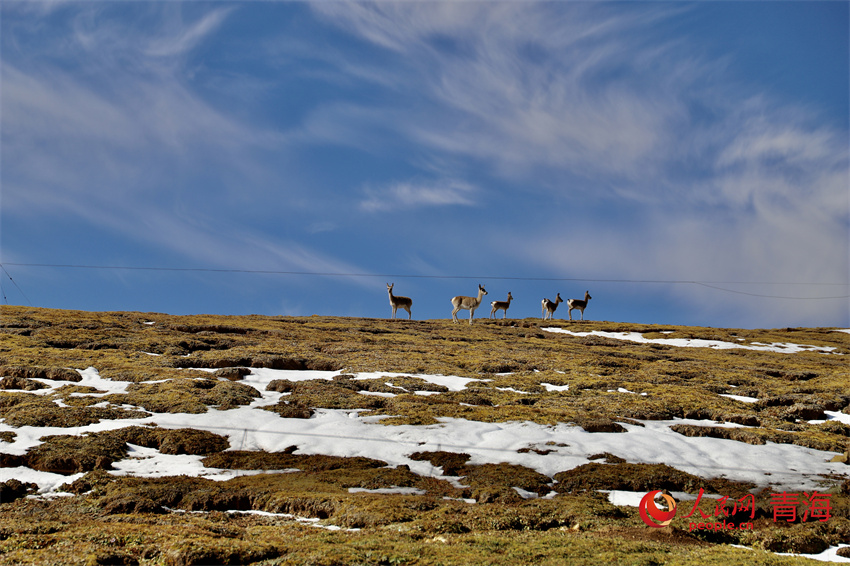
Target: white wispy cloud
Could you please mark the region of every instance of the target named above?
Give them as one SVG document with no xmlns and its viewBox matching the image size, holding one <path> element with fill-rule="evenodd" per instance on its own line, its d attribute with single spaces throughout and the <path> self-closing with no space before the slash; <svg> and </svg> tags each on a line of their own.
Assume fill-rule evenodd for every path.
<svg viewBox="0 0 850 566">
<path fill-rule="evenodd" d="M 220 8 L 203 15 L 195 22 L 187 26 L 180 26 L 173 33 L 152 39 L 147 45 L 145 50 L 148 54 L 156 56 L 171 57 L 182 55 L 191 50 L 219 28 L 234 8 Z"/>
<path fill-rule="evenodd" d="M 2 129 L 4 215 L 71 218 L 83 225 L 109 231 L 132 241 L 185 257 L 194 264 L 247 269 L 264 268 L 342 273 L 364 272 L 352 263 L 293 240 L 254 230 L 239 211 L 226 203 L 261 198 L 263 189 L 270 186 L 284 192 L 277 169 L 265 159 L 265 154 L 286 147 L 286 135 L 245 121 L 209 102 L 186 79 L 185 54 L 205 41 L 211 40 L 233 10 L 217 8 L 185 24 L 170 5 L 144 12 L 148 22 L 163 25 L 138 26 L 103 13 L 100 5 L 83 5 L 69 19 L 73 31 L 42 46 L 42 59 L 22 59 L 23 68 L 4 57 L 2 63 L 3 112 Z M 61 43 L 79 68 L 73 72 L 63 67 Z"/>
<path fill-rule="evenodd" d="M 472 206 L 476 204 L 473 196 L 478 191 L 475 187 L 465 182 L 457 180 L 441 180 L 430 182 L 400 182 L 381 188 L 369 188 L 365 189 L 366 198 L 359 203 L 360 209 L 369 212 L 389 211 L 422 207 L 459 205 L 460 206 Z"/>
<path fill-rule="evenodd" d="M 25 72 L 5 62 L 2 67 L 4 115 L 3 120 L 3 151 L 8 164 L 6 170 L 7 205 L 14 206 L 19 198 L 33 204 L 49 205 L 70 196 L 111 199 L 119 193 L 124 197 L 147 200 L 166 193 L 174 187 L 174 171 L 203 171 L 211 156 L 219 160 L 214 166 L 242 172 L 248 176 L 257 174 L 258 164 L 251 156 L 252 149 L 279 145 L 283 141 L 276 134 L 247 126 L 218 111 L 178 82 L 143 79 L 130 75 L 115 74 L 106 90 L 82 83 L 59 69 Z M 19 182 L 39 187 L 38 202 L 33 202 L 31 192 L 11 190 Z"/>
<path fill-rule="evenodd" d="M 298 33 L 265 36 L 249 50 L 229 54 L 250 64 L 205 78 L 229 92 L 217 100 L 192 80 L 200 64 L 191 58 L 227 31 L 229 22 L 253 6 L 131 3 L 139 18 L 129 18 L 112 3 L 49 3 L 45 9 L 66 27 L 47 34 L 37 19 L 21 17 L 27 29 L 6 24 L 2 65 L 4 214 L 46 211 L 66 214 L 214 265 L 248 265 L 253 260 L 304 270 L 363 272 L 352 261 L 283 237 L 263 236 L 232 216 L 250 201 L 260 215 L 273 216 L 275 207 L 263 206 L 270 191 L 299 193 L 286 204 L 306 202 L 309 188 L 295 186 L 284 163 L 296 153 L 321 156 L 323 168 L 333 168 L 339 146 L 393 166 L 343 187 L 316 187 L 316 194 L 335 196 L 337 216 L 311 218 L 314 234 L 330 226 L 344 227 L 343 207 L 363 214 L 457 206 L 498 212 L 499 203 L 516 203 L 510 218 L 526 227 L 519 234 L 489 227 L 490 215 L 470 216 L 468 222 L 436 237 L 456 241 L 466 229 L 482 232 L 482 255 L 506 255 L 552 273 L 616 278 L 846 282 L 850 273 L 847 127 L 818 117 L 815 110 L 772 96 L 771 87 L 727 76 L 734 56 L 711 58 L 683 32 L 680 17 L 695 9 L 693 4 L 547 2 L 313 2 L 308 5 L 331 42 Z M 286 115 L 287 131 L 264 120 L 283 111 L 263 106 L 275 84 L 301 89 L 303 79 L 317 96 Z M 721 306 L 769 321 L 777 313 L 776 305 L 730 295 Z M 717 291 L 689 289 L 681 294 L 695 308 L 716 309 Z M 787 306 L 798 320 L 834 308 L 834 303 L 803 302 Z M 333 206 L 303 207 L 300 212 L 331 216 Z M 14 2 L 4 13 L 13 16 L 36 12 Z M 335 34 L 346 34 L 362 42 L 356 49 Z M 254 72 L 266 63 L 281 74 Z M 227 107 L 221 99 L 241 101 L 242 109 Z M 426 248 L 405 241 L 412 256 Z M 441 258 L 432 269 L 451 271 Z"/>
<path fill-rule="evenodd" d="M 847 283 L 850 276 L 850 216 L 847 130 L 811 116 L 806 108 L 779 102 L 760 86 L 726 78 L 729 59 L 707 59 L 684 38 L 664 29 L 664 23 L 689 8 L 674 5 L 638 6 L 620 11 L 604 4 L 516 3 L 454 3 L 433 9 L 425 3 L 332 3 L 314 7 L 323 17 L 373 43 L 405 56 L 401 70 L 434 105 L 426 115 L 407 114 L 395 127 L 437 154 L 471 159 L 490 164 L 495 176 L 524 183 L 543 182 L 561 196 L 616 203 L 629 220 L 610 223 L 603 219 L 543 222 L 521 238 L 492 233 L 493 248 L 512 249 L 518 261 L 536 257 L 537 264 L 564 275 L 676 280 Z M 741 312 L 741 321 L 818 320 L 847 301 L 790 301 L 779 314 L 776 303 L 744 295 L 719 295 L 717 290 L 685 286 L 677 291 L 690 305 Z M 836 295 L 836 287 L 767 286 L 756 290 L 760 294 L 815 296 Z M 568 186 L 546 179 L 578 176 L 583 182 Z M 838 295 L 847 294 L 847 287 L 837 287 Z"/>
<path fill-rule="evenodd" d="M 403 53 L 406 68 L 388 70 L 411 78 L 410 90 L 428 96 L 437 109 L 410 114 L 396 126 L 434 150 L 486 160 L 502 170 L 517 170 L 525 174 L 540 166 L 567 168 L 591 176 L 601 173 L 633 177 L 651 172 L 665 153 L 659 150 L 677 145 L 672 131 L 687 111 L 676 94 L 706 70 L 669 57 L 676 48 L 675 41 L 647 46 L 640 34 L 681 9 L 671 8 L 622 13 L 575 4 L 499 3 L 413 3 L 324 3 L 313 6 L 323 17 L 375 44 Z M 648 73 L 645 84 L 636 84 L 631 80 L 637 71 Z"/>
</svg>

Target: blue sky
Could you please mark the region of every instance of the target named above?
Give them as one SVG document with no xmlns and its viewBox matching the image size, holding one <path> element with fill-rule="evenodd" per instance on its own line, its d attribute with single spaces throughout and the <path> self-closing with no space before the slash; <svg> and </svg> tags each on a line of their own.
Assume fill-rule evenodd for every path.
<svg viewBox="0 0 850 566">
<path fill-rule="evenodd" d="M 850 159 L 849 2 L 379 2 L 2 2 L 0 101 L 0 222 L 5 301 L 53 308 L 231 314 L 389 316 L 386 282 L 413 299 L 414 318 L 449 318 L 452 295 L 471 295 L 482 282 L 493 301 L 513 292 L 512 318 L 539 316 L 541 298 L 594 296 L 585 314 L 594 320 L 738 327 L 850 326 Z M 171 271 L 38 267 L 30 264 L 155 267 Z M 254 271 L 338 274 L 300 275 Z"/>
</svg>

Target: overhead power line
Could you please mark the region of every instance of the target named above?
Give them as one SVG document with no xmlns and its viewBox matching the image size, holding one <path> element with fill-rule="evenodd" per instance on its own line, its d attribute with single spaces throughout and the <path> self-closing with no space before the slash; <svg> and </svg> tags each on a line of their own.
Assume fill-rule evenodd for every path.
<svg viewBox="0 0 850 566">
<path fill-rule="evenodd" d="M 822 300 L 829 299 L 833 300 L 842 299 L 850 299 L 850 295 L 827 297 L 805 297 L 783 296 L 762 294 L 752 293 L 730 289 L 720 287 L 703 282 L 694 281 L 693 284 L 730 293 L 756 297 L 793 300 Z M 814 284 L 792 283 L 785 284 L 779 283 L 763 283 L 761 284 L 784 285 L 844 285 L 842 284 L 827 283 L 825 284 Z M 746 283 L 737 283 L 741 285 Z"/>
<path fill-rule="evenodd" d="M 2 264 L 0 264 L 0 267 L 12 283 L 18 290 L 30 306 L 33 306 L 31 302 L 27 296 L 18 285 L 11 276 Z M 5 292 L 3 292 L 3 296 L 4 302 L 7 302 Z"/>
<path fill-rule="evenodd" d="M 303 276 L 346 277 L 396 278 L 431 279 L 456 279 L 518 281 L 577 282 L 602 283 L 637 284 L 697 285 L 725 292 L 756 297 L 793 300 L 827 300 L 850 299 L 850 295 L 814 297 L 783 296 L 753 293 L 720 287 L 717 285 L 762 285 L 850 287 L 850 283 L 743 281 L 708 281 L 686 280 L 586 278 L 546 277 L 490 276 L 454 275 L 433 275 L 386 273 L 315 272 L 311 271 L 236 269 L 228 268 L 202 268 L 180 267 L 65 264 L 31 263 L 5 263 L 10 266 L 50 268 L 174 272 L 234 273 Z"/>
</svg>

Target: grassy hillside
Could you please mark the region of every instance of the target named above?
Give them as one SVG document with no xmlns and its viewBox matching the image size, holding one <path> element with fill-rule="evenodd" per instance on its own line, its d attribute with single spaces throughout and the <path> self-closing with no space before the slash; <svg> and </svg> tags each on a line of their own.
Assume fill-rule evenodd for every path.
<svg viewBox="0 0 850 566">
<path fill-rule="evenodd" d="M 476 463 L 466 454 L 448 450 L 411 453 L 410 460 L 430 462 L 440 473 L 424 476 L 375 458 L 315 454 L 301 446 L 277 452 L 236 449 L 225 436 L 204 430 L 133 425 L 79 435 L 62 434 L 62 429 L 153 414 L 205 414 L 250 405 L 261 393 L 242 381 L 256 368 L 337 371 L 333 380 L 275 381 L 268 386 L 286 394 L 277 404 L 262 408 L 286 419 L 308 419 L 323 409 L 359 411 L 358 415 L 379 417 L 381 426 L 427 426 L 448 417 L 488 423 L 524 421 L 547 425 L 570 423 L 591 433 L 611 434 L 650 420 L 695 419 L 706 424 L 677 424 L 670 429 L 689 438 L 712 437 L 737 445 L 789 444 L 839 454 L 848 450 L 849 425 L 825 418 L 825 411 L 850 411 L 849 334 L 821 328 L 745 330 L 531 319 L 452 324 L 450 320 L 418 321 L 321 317 L 175 316 L 152 313 L 94 313 L 3 306 L 0 314 L 0 406 L 0 467 L 19 467 L 69 476 L 63 497 L 25 498 L 35 487 L 8 481 L 0 487 L 0 564 L 594 564 L 605 562 L 628 564 L 795 564 L 800 562 L 767 551 L 815 553 L 850 538 L 850 474 L 823 479 L 832 504 L 830 521 L 774 523 L 766 496 L 760 498 L 752 532 L 718 532 L 646 527 L 634 507 L 614 506 L 599 489 L 698 491 L 741 497 L 764 487 L 705 474 L 694 475 L 663 465 L 627 461 L 601 452 L 592 461 L 551 477 L 517 463 Z M 129 446 L 142 446 L 170 454 L 200 455 L 209 468 L 280 471 L 219 481 L 186 476 L 137 478 L 110 474 L 114 464 L 128 457 Z M 691 348 L 549 332 L 549 326 L 581 331 L 636 332 L 647 338 L 715 340 L 745 345 L 791 343 L 833 350 L 786 353 L 740 349 Z M 133 382 L 124 393 L 106 394 L 73 384 L 88 366 L 110 381 Z M 21 454 L 3 453 L 25 427 L 52 427 L 42 443 Z M 476 378 L 458 391 L 416 377 L 420 374 Z M 354 379 L 358 372 L 400 372 L 392 381 Z M 38 392 L 54 381 L 65 383 L 46 395 Z M 528 446 L 538 456 L 557 446 Z M 306 518 L 343 530 L 317 529 Z M 357 491 L 407 488 L 405 493 Z M 759 399 L 748 404 L 725 395 Z M 235 511 L 265 511 L 274 515 L 244 514 Z M 713 500 L 700 506 L 713 513 Z"/>
</svg>

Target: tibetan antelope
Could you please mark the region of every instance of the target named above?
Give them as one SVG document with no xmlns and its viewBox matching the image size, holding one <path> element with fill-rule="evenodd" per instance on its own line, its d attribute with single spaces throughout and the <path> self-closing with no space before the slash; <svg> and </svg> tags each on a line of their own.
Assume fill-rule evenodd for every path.
<svg viewBox="0 0 850 566">
<path fill-rule="evenodd" d="M 509 291 L 506 301 L 491 301 L 491 309 L 490 318 L 495 318 L 495 313 L 499 310 L 504 310 L 504 318 L 506 318 L 507 309 L 508 309 L 513 298 Z"/>
<path fill-rule="evenodd" d="M 457 296 L 451 299 L 452 304 L 454 308 L 452 312 L 453 322 L 458 323 L 457 312 L 462 309 L 468 309 L 470 312 L 470 318 L 469 323 L 471 326 L 474 312 L 480 304 L 484 295 L 488 294 L 482 285 L 479 284 L 477 297 Z"/>
<path fill-rule="evenodd" d="M 592 298 L 587 290 L 583 300 L 579 299 L 569 299 L 567 302 L 569 309 L 569 320 L 573 321 L 571 314 L 572 310 L 577 309 L 581 312 L 581 319 L 583 322 L 583 314 L 586 307 L 589 301 Z"/>
<path fill-rule="evenodd" d="M 554 302 L 546 298 L 542 299 L 542 310 L 543 320 L 546 320 L 547 318 L 552 319 L 555 311 L 560 303 L 564 301 L 563 300 L 558 293 Z"/>
<path fill-rule="evenodd" d="M 410 319 L 412 315 L 411 314 L 412 299 L 408 297 L 398 296 L 393 296 L 393 291 L 394 283 L 392 284 L 387 283 L 387 288 L 392 309 L 392 318 L 395 319 L 397 309 L 400 308 L 407 311 Z"/>
</svg>

